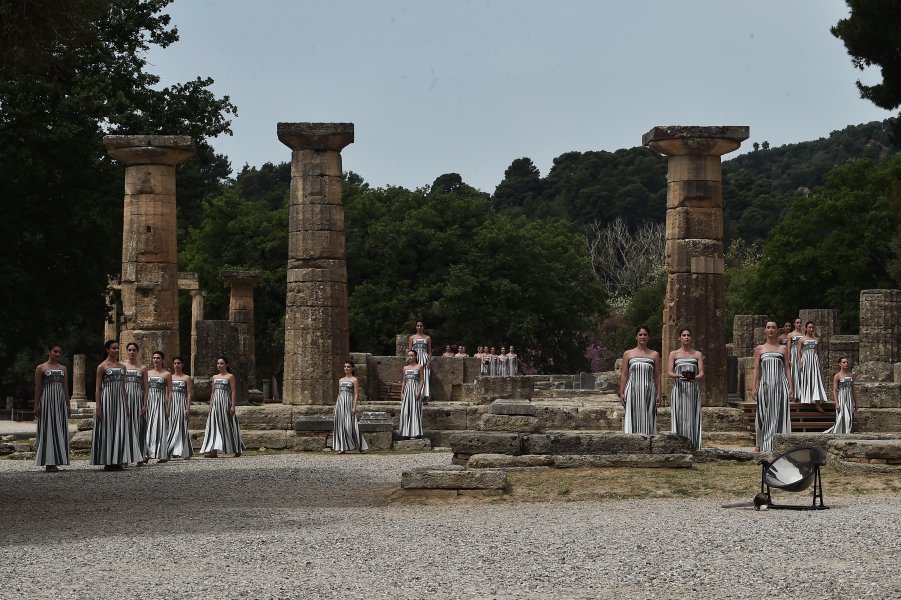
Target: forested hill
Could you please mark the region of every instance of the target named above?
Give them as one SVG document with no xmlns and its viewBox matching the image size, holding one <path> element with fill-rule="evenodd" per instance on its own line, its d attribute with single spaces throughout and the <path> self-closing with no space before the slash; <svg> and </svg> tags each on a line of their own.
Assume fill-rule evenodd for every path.
<svg viewBox="0 0 901 600">
<path fill-rule="evenodd" d="M 565 153 L 556 158 L 548 174 L 543 177 L 529 158 L 520 158 L 513 161 L 491 199 L 496 209 L 518 215 L 561 218 L 579 228 L 596 220 L 609 221 L 621 216 L 632 228 L 646 221 L 661 222 L 665 219 L 666 159 L 646 148 L 634 147 L 613 152 L 599 151 Z M 765 142 L 757 149 L 724 162 L 725 241 L 740 238 L 749 241 L 765 239 L 768 231 L 781 220 L 795 196 L 821 185 L 829 170 L 850 160 L 864 158 L 877 160 L 898 152 L 889 145 L 890 124 L 886 121 L 846 127 L 821 139 L 772 148 Z"/>
</svg>

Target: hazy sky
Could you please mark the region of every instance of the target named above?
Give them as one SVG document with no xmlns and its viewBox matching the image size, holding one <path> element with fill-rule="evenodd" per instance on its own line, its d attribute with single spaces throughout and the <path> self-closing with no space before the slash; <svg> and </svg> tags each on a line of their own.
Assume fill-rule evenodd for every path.
<svg viewBox="0 0 901 600">
<path fill-rule="evenodd" d="M 642 135 L 655 125 L 749 125 L 752 135 L 743 148 L 765 140 L 774 146 L 819 138 L 847 126 L 893 116 L 859 97 L 854 81 L 877 82 L 879 74 L 854 70 L 844 46 L 828 29 L 849 12 L 842 0 L 458 0 L 177 0 L 167 9 L 182 38 L 177 44 L 151 53 L 149 70 L 161 76 L 164 85 L 210 75 L 217 95 L 229 95 L 238 108 L 232 135 L 213 140 L 214 148 L 231 158 L 233 169 L 290 160 L 290 150 L 276 139 L 276 122 L 315 121 L 354 122 L 356 142 L 343 150 L 344 169 L 355 171 L 373 186 L 399 185 L 410 188 L 427 185 L 443 173 L 458 172 L 468 184 L 492 193 L 513 160 L 527 155 L 546 176 L 554 157 L 567 151 L 610 150 L 640 145 Z"/>
</svg>

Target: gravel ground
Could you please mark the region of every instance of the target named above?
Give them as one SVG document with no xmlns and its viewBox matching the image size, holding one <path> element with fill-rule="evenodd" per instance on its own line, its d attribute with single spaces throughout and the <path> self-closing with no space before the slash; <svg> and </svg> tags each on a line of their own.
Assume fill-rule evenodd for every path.
<svg viewBox="0 0 901 600">
<path fill-rule="evenodd" d="M 180 461 L 109 473 L 78 461 L 64 473 L 46 474 L 24 461 L 0 461 L 0 598 L 367 598 L 672 598 L 901 598 L 901 578 L 897 566 L 901 550 L 901 504 L 898 497 L 835 498 L 825 495 L 830 511 L 806 512 L 720 508 L 721 501 L 647 500 L 526 504 L 507 502 L 485 504 L 411 505 L 385 500 L 397 487 L 402 469 L 451 462 L 448 453 L 397 455 L 296 454 Z M 776 501 L 800 499 L 783 493 Z"/>
</svg>

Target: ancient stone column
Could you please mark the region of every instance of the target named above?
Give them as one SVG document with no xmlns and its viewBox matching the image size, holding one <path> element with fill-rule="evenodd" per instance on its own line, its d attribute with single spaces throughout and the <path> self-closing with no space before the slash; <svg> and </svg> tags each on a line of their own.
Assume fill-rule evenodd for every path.
<svg viewBox="0 0 901 600">
<path fill-rule="evenodd" d="M 82 354 L 73 355 L 72 374 L 73 381 L 70 401 L 77 407 L 82 405 L 87 402 L 86 391 L 86 356 Z"/>
<path fill-rule="evenodd" d="M 190 292 L 192 300 L 191 315 L 192 322 L 191 331 L 191 357 L 190 361 L 191 375 L 193 376 L 196 372 L 197 363 L 196 359 L 198 352 L 198 340 L 197 325 L 198 321 L 204 320 L 204 299 L 205 293 L 198 289 Z"/>
<path fill-rule="evenodd" d="M 753 357 L 756 346 L 765 341 L 765 328 L 766 322 L 770 318 L 766 315 L 735 315 L 733 319 L 733 352 L 736 357 Z"/>
<path fill-rule="evenodd" d="M 110 277 L 108 281 L 108 286 L 104 295 L 106 305 L 108 309 L 108 317 L 104 324 L 104 341 L 118 338 L 119 313 L 118 312 L 118 299 L 120 287 L 118 279 L 114 277 Z"/>
<path fill-rule="evenodd" d="M 855 370 L 860 374 L 863 381 L 872 381 L 891 382 L 894 378 L 894 363 L 901 362 L 901 290 L 893 289 L 873 289 L 860 291 L 860 328 L 859 345 L 860 368 Z"/>
<path fill-rule="evenodd" d="M 643 145 L 668 156 L 668 174 L 666 232 L 666 251 L 667 288 L 664 307 L 662 341 L 664 361 L 670 351 L 678 347 L 678 328 L 685 325 L 692 329 L 696 348 L 705 354 L 705 380 L 701 387 L 702 404 L 706 406 L 722 406 L 727 405 L 725 311 L 725 286 L 723 248 L 723 217 L 721 155 L 736 150 L 749 134 L 749 127 L 733 126 L 704 127 L 694 126 L 662 126 L 654 128 L 643 136 Z"/>
<path fill-rule="evenodd" d="M 332 405 L 337 394 L 337 380 L 341 374 L 341 366 L 349 351 L 344 223 L 342 200 L 342 167 L 340 151 L 354 140 L 353 123 L 277 123 L 278 139 L 292 149 L 292 176 L 289 225 L 289 250 L 285 331 L 285 358 L 283 404 Z"/>
<path fill-rule="evenodd" d="M 191 318 L 191 334 L 190 361 L 188 365 L 189 373 L 193 375 L 195 363 L 194 359 L 196 352 L 196 321 L 203 318 L 203 299 L 200 290 L 199 277 L 197 273 L 191 272 L 180 272 L 177 274 L 178 280 L 178 287 L 179 291 L 187 291 L 192 295 Z M 197 310 L 197 303 L 195 295 L 200 296 L 199 317 Z"/>
<path fill-rule="evenodd" d="M 238 361 L 233 367 L 243 391 L 256 387 L 254 309 L 253 288 L 261 279 L 261 273 L 249 271 L 228 271 L 222 273 L 223 280 L 231 286 L 229 313 L 229 320 L 238 332 L 238 355 L 232 359 Z"/>
<path fill-rule="evenodd" d="M 136 135 L 113 135 L 103 137 L 110 156 L 126 164 L 125 181 L 122 268 L 120 277 L 123 317 L 119 340 L 123 350 L 127 343 L 135 341 L 141 348 L 140 362 L 150 364 L 153 351 L 162 350 L 169 358 L 179 353 L 177 256 L 176 237 L 176 165 L 190 158 L 195 151 L 190 136 Z"/>
</svg>

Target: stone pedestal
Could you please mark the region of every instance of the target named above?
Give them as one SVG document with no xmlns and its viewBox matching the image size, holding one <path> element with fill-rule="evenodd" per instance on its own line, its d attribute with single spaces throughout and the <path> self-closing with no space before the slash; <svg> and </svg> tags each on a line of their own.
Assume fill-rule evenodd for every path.
<svg viewBox="0 0 901 600">
<path fill-rule="evenodd" d="M 876 289 L 874 290 L 862 290 L 860 294 L 860 368 L 856 370 L 863 381 L 875 381 L 890 382 L 894 380 L 894 363 L 901 363 L 901 290 L 893 289 Z"/>
<path fill-rule="evenodd" d="M 292 175 L 289 222 L 289 250 L 285 328 L 285 358 L 283 403 L 331 405 L 337 394 L 337 380 L 342 374 L 342 363 L 349 353 L 349 339 L 347 305 L 347 281 L 342 193 L 342 167 L 340 151 L 354 140 L 353 123 L 278 123 L 277 130 L 278 139 L 292 149 Z"/>
<path fill-rule="evenodd" d="M 134 341 L 141 347 L 139 362 L 150 365 L 152 353 L 159 349 L 169 357 L 179 354 L 175 166 L 194 155 L 194 145 L 189 136 L 139 135 L 113 135 L 104 137 L 104 142 L 111 157 L 126 164 L 125 181 L 122 265 L 120 284 L 124 322 L 119 337 L 123 352 L 127 343 Z"/>
<path fill-rule="evenodd" d="M 671 350 L 678 347 L 678 328 L 686 326 L 692 329 L 696 348 L 705 354 L 705 378 L 701 388 L 702 404 L 706 406 L 725 406 L 727 402 L 726 381 L 725 288 L 723 246 L 723 217 L 721 155 L 736 150 L 749 134 L 749 128 L 736 126 L 703 127 L 693 126 L 662 126 L 654 128 L 642 137 L 643 145 L 668 156 L 668 178 L 665 252 L 666 256 L 667 288 L 664 307 L 662 341 L 664 362 Z"/>
<path fill-rule="evenodd" d="M 733 355 L 739 358 L 746 357 L 753 357 L 755 347 L 766 340 L 765 330 L 766 321 L 770 318 L 766 315 L 735 315 L 733 319 Z"/>
<path fill-rule="evenodd" d="M 227 271 L 222 273 L 223 280 L 231 286 L 229 310 L 229 321 L 234 327 L 238 334 L 238 354 L 234 357 L 233 370 L 238 378 L 239 389 L 243 391 L 256 388 L 254 308 L 253 288 L 261 279 L 260 272 L 242 271 Z"/>
<path fill-rule="evenodd" d="M 87 401 L 86 392 L 86 356 L 82 354 L 73 355 L 72 376 L 73 380 L 72 385 L 72 392 L 69 400 L 77 407 L 84 405 Z"/>
</svg>

